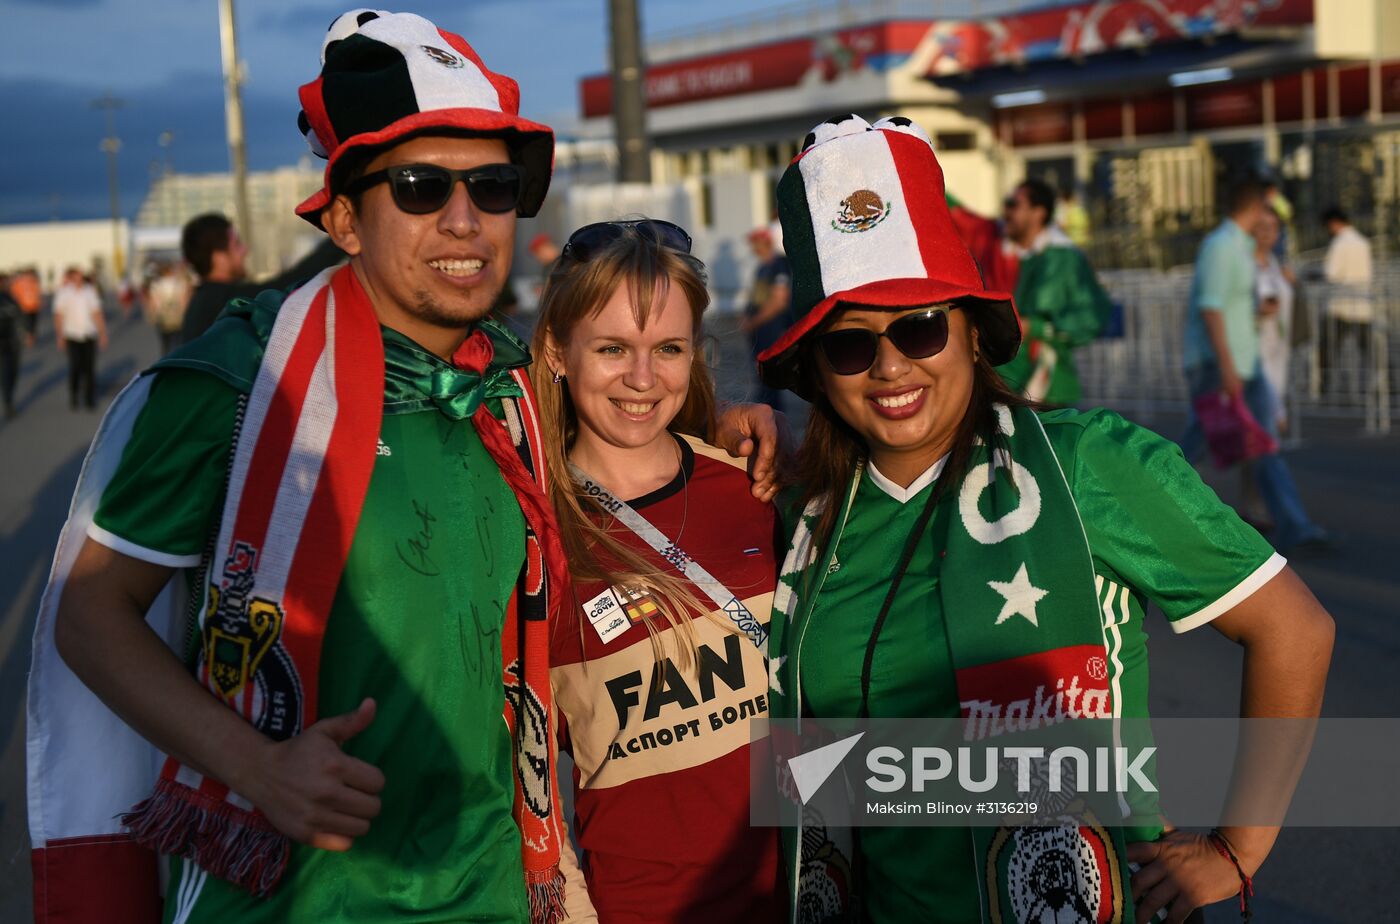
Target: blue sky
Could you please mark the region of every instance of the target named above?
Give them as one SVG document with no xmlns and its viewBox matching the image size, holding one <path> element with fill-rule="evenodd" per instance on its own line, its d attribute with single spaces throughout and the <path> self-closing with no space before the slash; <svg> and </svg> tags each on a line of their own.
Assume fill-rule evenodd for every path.
<svg viewBox="0 0 1400 924">
<path fill-rule="evenodd" d="M 148 186 L 152 162 L 161 155 L 156 139 L 165 129 L 174 132 L 173 159 L 177 171 L 226 171 L 217 0 L 0 0 L 0 126 L 5 140 L 0 162 L 0 223 L 102 217 L 109 214 L 105 157 L 97 148 L 103 133 L 102 117 L 89 103 L 109 90 L 126 102 L 116 116 L 123 147 L 119 158 L 123 213 L 133 217 Z M 403 6 L 465 36 L 491 67 L 520 81 L 524 114 L 562 127 L 577 116 L 578 77 L 606 69 L 606 0 L 420 0 Z M 352 4 L 351 0 L 236 0 L 240 53 L 248 68 L 244 97 L 250 168 L 261 169 L 294 162 L 307 149 L 295 127 L 297 86 L 316 77 L 318 48 L 327 25 Z M 650 33 L 745 13 L 763 5 L 740 0 L 643 0 L 643 28 Z"/>
</svg>

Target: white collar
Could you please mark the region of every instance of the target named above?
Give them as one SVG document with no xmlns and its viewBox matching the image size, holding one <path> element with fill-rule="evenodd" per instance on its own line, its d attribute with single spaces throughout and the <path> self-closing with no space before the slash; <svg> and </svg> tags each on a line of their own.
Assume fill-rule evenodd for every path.
<svg viewBox="0 0 1400 924">
<path fill-rule="evenodd" d="M 867 462 L 867 468 L 874 485 L 901 504 L 905 504 L 936 480 L 948 461 L 947 453 L 926 470 L 907 487 L 902 487 L 880 472 L 873 462 Z"/>
<path fill-rule="evenodd" d="M 1019 259 L 1025 259 L 1039 254 L 1051 247 L 1074 247 L 1073 241 L 1069 238 L 1059 226 L 1052 223 L 1045 226 L 1028 247 L 1022 248 L 1008 238 L 1005 239 L 1011 253 L 1015 254 Z"/>
</svg>

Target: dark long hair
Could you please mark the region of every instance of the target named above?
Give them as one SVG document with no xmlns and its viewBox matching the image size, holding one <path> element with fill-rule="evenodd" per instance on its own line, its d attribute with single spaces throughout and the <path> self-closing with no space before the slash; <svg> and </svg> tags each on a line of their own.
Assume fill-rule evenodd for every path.
<svg viewBox="0 0 1400 924">
<path fill-rule="evenodd" d="M 815 396 L 803 443 L 798 452 L 792 482 L 800 486 L 799 511 L 810 501 L 825 494 L 832 495 L 813 532 L 816 548 L 823 553 L 832 537 L 842 505 L 836 495 L 855 473 L 858 464 L 869 459 L 869 448 L 862 437 L 839 416 L 817 384 L 815 336 L 809 334 L 801 348 L 804 352 L 800 366 L 807 379 L 807 392 Z M 973 449 L 979 439 L 994 448 L 1004 448 L 1005 437 L 999 431 L 995 405 L 1038 408 L 1042 406 L 1010 389 L 982 352 L 973 362 L 973 384 L 967 408 L 956 430 L 946 465 L 935 486 L 935 504 L 946 491 L 960 484 L 968 469 Z M 837 318 L 839 312 L 834 312 L 816 334 Z M 969 309 L 969 316 L 976 324 L 976 308 Z"/>
</svg>

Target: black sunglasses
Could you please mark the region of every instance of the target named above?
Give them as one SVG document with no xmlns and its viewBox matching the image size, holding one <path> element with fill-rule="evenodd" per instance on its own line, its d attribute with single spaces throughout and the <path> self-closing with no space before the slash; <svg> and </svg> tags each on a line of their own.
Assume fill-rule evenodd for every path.
<svg viewBox="0 0 1400 924">
<path fill-rule="evenodd" d="M 358 194 L 382 182 L 388 182 L 394 202 L 401 211 L 411 214 L 427 214 L 440 210 L 449 202 L 458 181 L 464 181 L 471 200 L 480 211 L 496 214 L 514 211 L 520 200 L 523 184 L 523 169 L 512 164 L 491 164 L 463 170 L 456 170 L 433 164 L 404 164 L 390 167 L 367 174 L 347 185 L 346 192 L 351 195 Z"/>
<path fill-rule="evenodd" d="M 911 359 L 922 359 L 936 355 L 946 347 L 949 330 L 948 313 L 954 306 L 939 306 L 925 311 L 900 317 L 879 333 L 863 328 L 846 328 L 825 333 L 815 339 L 831 371 L 840 375 L 854 375 L 867 371 L 876 361 L 880 337 L 887 337 L 902 354 Z"/>
<path fill-rule="evenodd" d="M 688 255 L 691 251 L 692 238 L 683 228 L 669 221 L 650 219 L 602 222 L 582 226 L 571 235 L 561 251 L 561 258 L 568 257 L 584 263 L 599 251 L 621 238 L 628 229 L 634 229 L 643 235 L 651 237 L 657 244 Z"/>
</svg>

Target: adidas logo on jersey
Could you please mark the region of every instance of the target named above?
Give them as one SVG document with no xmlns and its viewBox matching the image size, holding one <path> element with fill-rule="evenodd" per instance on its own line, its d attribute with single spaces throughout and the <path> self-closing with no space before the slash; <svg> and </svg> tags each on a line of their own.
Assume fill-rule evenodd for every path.
<svg viewBox="0 0 1400 924">
<path fill-rule="evenodd" d="M 376 456 L 380 456 L 385 457 L 392 456 L 392 449 L 380 439 L 377 442 Z"/>
</svg>

